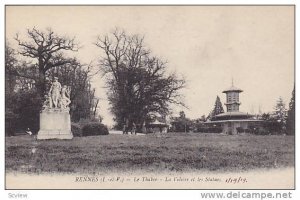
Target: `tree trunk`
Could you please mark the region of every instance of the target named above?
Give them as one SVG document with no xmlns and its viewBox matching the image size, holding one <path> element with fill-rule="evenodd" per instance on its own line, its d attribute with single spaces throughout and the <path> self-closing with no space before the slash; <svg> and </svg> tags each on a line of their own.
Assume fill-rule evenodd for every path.
<svg viewBox="0 0 300 200">
<path fill-rule="evenodd" d="M 45 93 L 45 72 L 43 70 L 39 70 L 39 76 L 37 82 L 37 87 L 38 95 L 42 98 L 44 97 Z"/>
</svg>

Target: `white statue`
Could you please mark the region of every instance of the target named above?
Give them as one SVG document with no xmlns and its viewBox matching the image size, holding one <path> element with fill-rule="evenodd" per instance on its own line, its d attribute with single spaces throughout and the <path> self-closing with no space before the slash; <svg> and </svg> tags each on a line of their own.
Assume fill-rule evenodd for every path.
<svg viewBox="0 0 300 200">
<path fill-rule="evenodd" d="M 45 100 L 43 105 L 43 109 L 40 112 L 40 122 L 39 120 L 40 129 L 37 136 L 37 139 L 72 139 L 73 137 L 71 126 L 71 117 L 69 112 L 70 110 L 68 106 L 71 103 L 70 98 L 70 89 L 65 85 L 62 87 L 58 80 L 56 76 L 49 90 L 48 95 L 45 95 Z"/>
<path fill-rule="evenodd" d="M 61 109 L 65 109 L 68 108 L 69 104 L 71 103 L 70 96 L 71 89 L 65 85 L 64 85 L 61 90 L 61 92 L 60 105 Z"/>
<path fill-rule="evenodd" d="M 45 100 L 43 104 L 42 110 L 43 108 L 43 110 L 51 108 L 50 109 L 53 107 L 52 100 L 51 96 L 47 95 L 44 96 Z"/>
<path fill-rule="evenodd" d="M 58 81 L 58 78 L 56 77 L 54 77 L 54 82 L 52 84 L 49 92 L 48 95 L 50 97 L 54 108 L 58 108 L 58 102 L 60 98 L 61 85 Z"/>
<path fill-rule="evenodd" d="M 45 99 L 42 110 L 50 110 L 55 109 L 56 111 L 60 108 L 61 111 L 64 111 L 69 110 L 69 104 L 71 103 L 70 96 L 71 88 L 66 85 L 65 84 L 62 88 L 61 85 L 58 81 L 58 79 L 59 78 L 55 77 L 47 96 L 46 94 L 44 97 Z"/>
</svg>

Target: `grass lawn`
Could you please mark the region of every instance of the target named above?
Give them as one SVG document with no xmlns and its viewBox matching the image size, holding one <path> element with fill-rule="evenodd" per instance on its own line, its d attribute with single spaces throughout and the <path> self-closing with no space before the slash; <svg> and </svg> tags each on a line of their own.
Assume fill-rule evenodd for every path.
<svg viewBox="0 0 300 200">
<path fill-rule="evenodd" d="M 228 136 L 215 134 L 181 133 L 170 133 L 166 134 L 150 134 L 142 136 L 122 135 L 91 136 L 87 137 L 76 137 L 71 140 L 53 140 L 37 141 L 29 136 L 6 137 L 5 158 L 5 164 L 7 172 L 29 172 L 36 173 L 53 172 L 72 173 L 127 172 L 131 173 L 136 171 L 155 172 L 176 171 L 180 172 L 197 171 L 243 171 L 260 168 L 267 168 L 290 167 L 294 166 L 294 136 L 257 136 L 252 135 L 236 136 Z"/>
</svg>

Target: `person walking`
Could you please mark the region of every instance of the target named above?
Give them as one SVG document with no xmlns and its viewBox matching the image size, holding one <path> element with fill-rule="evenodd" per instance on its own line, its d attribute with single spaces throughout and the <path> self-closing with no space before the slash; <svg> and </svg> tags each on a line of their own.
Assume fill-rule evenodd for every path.
<svg viewBox="0 0 300 200">
<path fill-rule="evenodd" d="M 135 134 L 136 136 L 136 125 L 133 121 L 131 132 L 131 134 Z"/>
</svg>

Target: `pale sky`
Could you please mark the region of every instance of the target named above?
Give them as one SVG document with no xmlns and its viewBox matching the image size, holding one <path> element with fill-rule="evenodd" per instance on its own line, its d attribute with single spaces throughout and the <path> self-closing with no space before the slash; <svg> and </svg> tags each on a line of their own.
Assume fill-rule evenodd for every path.
<svg viewBox="0 0 300 200">
<path fill-rule="evenodd" d="M 24 37 L 27 28 L 35 27 L 42 30 L 50 26 L 57 34 L 75 37 L 82 46 L 78 53 L 72 53 L 86 64 L 92 61 L 96 64 L 98 58 L 102 55 L 102 51 L 93 44 L 98 35 L 105 35 L 116 27 L 122 28 L 129 33 L 145 35 L 146 45 L 151 49 L 152 53 L 168 61 L 168 71 L 175 71 L 187 79 L 187 88 L 181 92 L 185 97 L 185 102 L 189 109 L 175 107 L 174 112 L 185 111 L 187 117 L 198 118 L 203 114 L 207 115 L 212 110 L 217 94 L 225 104 L 225 95 L 222 91 L 231 86 L 231 79 L 234 78 L 234 85 L 245 91 L 240 96 L 241 105 L 240 110 L 244 112 L 257 112 L 259 105 L 264 112 L 272 111 L 277 99 L 280 95 L 288 106 L 294 84 L 294 7 L 290 6 L 173 6 L 90 6 L 83 7 L 79 6 L 54 6 L 50 7 L 42 6 L 38 7 L 28 6 L 6 6 L 6 38 L 16 48 L 16 44 L 13 38 L 17 32 Z M 109 106 L 106 98 L 105 83 L 101 76 L 97 76 L 92 79 L 92 84 L 96 89 L 97 96 L 101 98 L 100 105 L 100 113 L 104 118 L 104 124 L 112 124 L 112 116 L 109 111 Z"/>
</svg>

